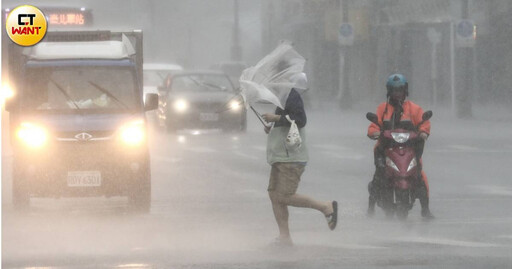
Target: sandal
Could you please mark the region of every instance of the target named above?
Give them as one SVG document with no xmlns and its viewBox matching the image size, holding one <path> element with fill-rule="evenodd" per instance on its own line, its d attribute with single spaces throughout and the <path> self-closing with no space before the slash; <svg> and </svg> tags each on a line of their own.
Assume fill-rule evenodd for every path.
<svg viewBox="0 0 512 269">
<path fill-rule="evenodd" d="M 335 229 L 337 224 L 338 208 L 337 201 L 332 201 L 333 213 L 330 214 L 325 216 L 328 224 L 328 227 L 331 229 L 329 230 L 333 230 Z"/>
</svg>

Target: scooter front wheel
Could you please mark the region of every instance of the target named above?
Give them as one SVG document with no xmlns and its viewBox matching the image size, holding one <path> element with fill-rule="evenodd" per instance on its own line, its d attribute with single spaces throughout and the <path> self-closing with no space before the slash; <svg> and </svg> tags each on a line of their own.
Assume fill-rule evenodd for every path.
<svg viewBox="0 0 512 269">
<path fill-rule="evenodd" d="M 401 204 L 402 205 L 398 205 L 396 211 L 397 218 L 401 220 L 405 220 L 407 218 L 409 210 L 409 207 L 405 205 Z"/>
</svg>

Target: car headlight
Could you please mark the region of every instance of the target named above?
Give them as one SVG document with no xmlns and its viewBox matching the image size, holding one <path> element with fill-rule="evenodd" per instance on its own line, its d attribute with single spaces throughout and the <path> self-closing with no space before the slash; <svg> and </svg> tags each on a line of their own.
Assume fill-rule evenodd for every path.
<svg viewBox="0 0 512 269">
<path fill-rule="evenodd" d="M 186 100 L 182 99 L 177 99 L 173 104 L 173 108 L 178 112 L 183 112 L 187 110 L 189 106 L 188 102 Z"/>
<path fill-rule="evenodd" d="M 407 173 L 408 172 L 416 166 L 417 164 L 416 158 L 413 158 L 410 163 L 407 169 Z"/>
<path fill-rule="evenodd" d="M 391 167 L 397 171 L 400 172 L 399 169 L 393 161 L 388 157 L 386 157 L 386 165 Z"/>
<path fill-rule="evenodd" d="M 39 148 L 43 146 L 47 142 L 48 136 L 46 129 L 40 126 L 31 123 L 23 122 L 17 131 L 17 137 L 26 145 L 32 148 Z"/>
<path fill-rule="evenodd" d="M 411 133 L 398 133 L 392 132 L 391 134 L 394 140 L 399 143 L 404 143 L 409 140 L 410 134 Z"/>
<path fill-rule="evenodd" d="M 230 100 L 229 106 L 230 110 L 234 111 L 238 111 L 240 110 L 242 106 L 241 101 L 237 100 L 232 100 L 231 102 Z"/>
<path fill-rule="evenodd" d="M 140 120 L 136 120 L 128 123 L 122 126 L 119 131 L 121 140 L 125 143 L 129 145 L 138 145 L 145 141 L 146 134 L 144 121 L 141 118 Z"/>
</svg>

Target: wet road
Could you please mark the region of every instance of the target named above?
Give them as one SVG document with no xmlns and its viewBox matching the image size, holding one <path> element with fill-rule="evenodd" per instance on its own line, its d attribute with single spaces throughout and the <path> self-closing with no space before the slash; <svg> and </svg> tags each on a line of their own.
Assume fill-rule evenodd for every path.
<svg viewBox="0 0 512 269">
<path fill-rule="evenodd" d="M 512 268 L 512 182 L 510 178 L 512 158 L 512 143 L 509 138 L 512 128 L 502 122 L 481 119 L 458 121 L 435 114 L 432 120 L 433 129 L 424 154 L 424 164 L 430 183 L 432 209 L 437 218 L 430 222 L 421 221 L 417 202 L 406 221 L 387 220 L 380 209 L 372 220 L 365 216 L 367 197 L 366 185 L 372 174 L 372 142 L 365 136 L 367 123 L 363 112 L 340 112 L 333 108 L 326 108 L 322 111 L 311 111 L 308 116 L 308 140 L 310 159 L 298 192 L 323 200 L 337 200 L 340 205 L 339 227 L 330 232 L 322 215 L 314 210 L 291 208 L 290 213 L 290 227 L 295 244 L 294 248 L 281 248 L 270 245 L 277 232 L 266 190 L 270 168 L 266 163 L 265 136 L 258 121 L 250 113 L 248 131 L 244 134 L 215 131 L 169 133 L 151 131 L 153 198 L 150 214 L 140 215 L 128 213 L 125 198 L 33 199 L 30 212 L 18 213 L 12 209 L 10 189 L 11 158 L 7 153 L 2 160 L 2 268 L 279 268 L 380 268 L 384 266 L 407 268 Z"/>
</svg>

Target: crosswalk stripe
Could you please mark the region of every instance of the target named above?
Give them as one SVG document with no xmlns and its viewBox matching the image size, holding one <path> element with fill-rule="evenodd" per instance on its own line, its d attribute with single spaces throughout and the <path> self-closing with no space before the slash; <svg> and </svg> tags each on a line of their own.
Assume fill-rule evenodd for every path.
<svg viewBox="0 0 512 269">
<path fill-rule="evenodd" d="M 402 238 L 397 240 L 403 242 L 418 243 L 422 243 L 438 245 L 458 246 L 463 247 L 501 247 L 502 245 L 487 243 L 476 242 L 456 240 L 449 239 L 443 238 L 432 238 L 416 237 L 413 237 L 409 238 Z"/>
</svg>

